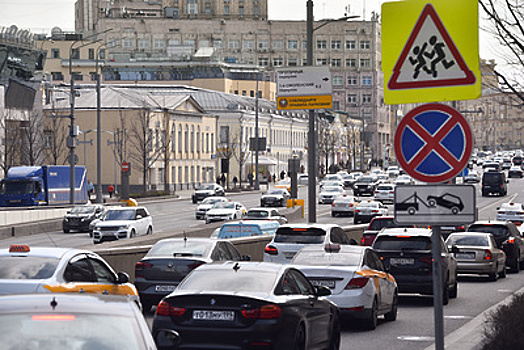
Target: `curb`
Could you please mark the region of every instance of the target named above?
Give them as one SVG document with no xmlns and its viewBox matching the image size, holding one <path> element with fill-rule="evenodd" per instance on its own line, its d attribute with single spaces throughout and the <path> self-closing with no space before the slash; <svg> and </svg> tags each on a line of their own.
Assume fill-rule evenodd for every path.
<svg viewBox="0 0 524 350">
<path fill-rule="evenodd" d="M 523 287 L 500 302 L 494 305 L 483 312 L 461 327 L 444 338 L 444 345 L 445 349 L 462 350 L 479 350 L 483 349 L 483 345 L 484 325 L 486 316 L 501 306 L 510 303 L 514 295 L 520 294 L 524 293 L 524 287 Z M 432 350 L 436 349 L 434 344 L 424 349 L 425 350 Z"/>
</svg>

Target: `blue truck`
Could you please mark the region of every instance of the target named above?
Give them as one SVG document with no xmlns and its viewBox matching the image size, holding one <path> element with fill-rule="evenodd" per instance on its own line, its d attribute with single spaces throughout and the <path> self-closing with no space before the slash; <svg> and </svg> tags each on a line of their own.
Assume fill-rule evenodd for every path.
<svg viewBox="0 0 524 350">
<path fill-rule="evenodd" d="M 0 207 L 12 207 L 69 204 L 70 200 L 70 166 L 66 166 L 44 165 L 45 166 L 20 166 L 12 167 L 8 170 L 7 177 L 0 181 Z M 75 166 L 75 204 L 84 204 L 89 201 L 87 185 L 87 171 L 84 166 Z"/>
</svg>

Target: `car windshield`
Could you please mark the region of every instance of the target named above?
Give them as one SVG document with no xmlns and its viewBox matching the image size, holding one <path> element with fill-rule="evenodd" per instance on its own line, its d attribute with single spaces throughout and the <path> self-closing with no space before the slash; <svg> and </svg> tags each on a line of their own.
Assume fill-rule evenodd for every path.
<svg viewBox="0 0 524 350">
<path fill-rule="evenodd" d="M 415 250 L 431 250 L 431 239 L 427 237 L 416 237 L 418 236 L 410 237 L 411 236 L 404 237 L 382 236 L 378 236 L 373 245 L 373 248 L 377 250 L 392 251 Z"/>
<path fill-rule="evenodd" d="M 371 222 L 368 230 L 379 231 L 384 228 L 393 228 L 402 227 L 404 226 L 400 226 L 395 223 L 393 218 L 389 218 L 385 219 L 376 219 Z"/>
<path fill-rule="evenodd" d="M 235 207 L 235 203 L 231 202 L 221 202 L 214 204 L 213 208 L 216 209 L 234 209 Z"/>
<path fill-rule="evenodd" d="M 0 316 L 0 340 L 5 350 L 16 349 L 46 349 L 61 350 L 122 349 L 145 350 L 144 341 L 141 337 L 142 332 L 136 320 L 130 317 L 105 313 L 100 315 L 71 312 L 66 310 L 59 313 L 42 314 L 35 311 L 22 314 L 14 314 L 10 313 Z"/>
<path fill-rule="evenodd" d="M 281 243 L 288 243 L 311 244 L 316 244 L 323 243 L 326 234 L 325 230 L 318 228 L 308 227 L 310 228 L 293 228 L 287 227 L 285 228 L 279 228 L 274 239 L 274 242 Z"/>
<path fill-rule="evenodd" d="M 503 237 L 507 235 L 509 230 L 506 226 L 502 225 L 497 225 L 489 224 L 487 225 L 471 225 L 468 229 L 468 231 L 477 232 L 490 233 L 494 235 L 492 236 L 499 237 Z"/>
<path fill-rule="evenodd" d="M 357 182 L 362 183 L 371 183 L 373 182 L 373 178 L 371 177 L 360 177 L 357 181 Z"/>
<path fill-rule="evenodd" d="M 284 190 L 282 189 L 272 189 L 274 190 L 270 190 L 265 193 L 265 194 L 272 195 L 280 195 L 284 193 Z"/>
<path fill-rule="evenodd" d="M 185 241 L 182 239 L 174 241 L 161 241 L 156 243 L 150 250 L 146 255 L 146 257 L 157 257 L 161 256 L 165 257 L 178 256 L 195 256 L 200 257 L 207 256 L 209 251 L 212 247 L 212 243 L 208 242 L 192 241 L 189 239 Z"/>
<path fill-rule="evenodd" d="M 345 253 L 341 252 L 335 253 L 328 253 L 324 251 L 313 252 L 309 252 L 299 251 L 293 259 L 292 263 L 300 265 L 323 266 L 359 266 L 361 259 L 361 253 Z"/>
<path fill-rule="evenodd" d="M 449 236 L 446 242 L 449 245 L 453 245 L 474 246 L 489 246 L 489 241 L 487 236 L 483 235 L 456 235 L 454 234 Z"/>
<path fill-rule="evenodd" d="M 333 186 L 328 186 L 323 188 L 322 192 L 341 192 L 341 191 L 340 187 L 336 186 L 337 187 Z"/>
<path fill-rule="evenodd" d="M 203 200 L 202 204 L 213 204 L 224 201 L 223 200 L 223 199 L 219 197 L 208 197 Z"/>
<path fill-rule="evenodd" d="M 279 275 L 275 272 L 246 270 L 241 267 L 235 270 L 232 268 L 229 270 L 195 270 L 178 286 L 177 290 L 180 291 L 188 290 L 222 292 L 244 292 L 271 293 L 273 288 Z"/>
<path fill-rule="evenodd" d="M 200 186 L 199 186 L 197 190 L 212 190 L 214 189 L 214 185 L 212 184 L 205 184 Z"/>
<path fill-rule="evenodd" d="M 70 213 L 75 214 L 90 214 L 94 212 L 95 211 L 95 207 L 91 206 L 75 206 L 77 207 L 73 207 L 73 208 L 70 212 Z"/>
<path fill-rule="evenodd" d="M 131 209 L 129 210 L 109 210 L 106 215 L 105 218 L 106 221 L 119 220 L 133 220 L 135 217 L 135 210 Z"/>
<path fill-rule="evenodd" d="M 256 218 L 265 218 L 269 217 L 269 212 L 264 210 L 249 210 L 247 213 L 248 218 L 249 217 Z"/>
<path fill-rule="evenodd" d="M 383 186 L 379 186 L 378 185 L 377 190 L 382 191 L 392 191 L 395 189 L 391 186 L 387 186 L 381 185 Z"/>
<path fill-rule="evenodd" d="M 51 277 L 54 273 L 59 263 L 59 259 L 52 257 L 39 257 L 35 256 L 31 257 L 21 256 L 4 256 L 0 258 L 0 279 L 46 279 Z"/>
</svg>

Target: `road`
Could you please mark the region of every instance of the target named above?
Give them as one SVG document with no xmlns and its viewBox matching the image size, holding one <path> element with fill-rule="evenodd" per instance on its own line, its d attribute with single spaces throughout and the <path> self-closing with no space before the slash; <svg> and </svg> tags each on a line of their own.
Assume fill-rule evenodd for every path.
<svg viewBox="0 0 524 350">
<path fill-rule="evenodd" d="M 398 319 L 394 322 L 380 321 L 376 330 L 370 332 L 359 329 L 357 324 L 346 324 L 343 329 L 341 349 L 424 349 L 433 343 L 434 328 L 433 323 L 433 302 L 431 296 L 404 295 L 400 296 Z M 463 276 L 459 278 L 459 294 L 457 299 L 451 299 L 449 305 L 444 307 L 444 326 L 445 334 L 450 334 L 487 309 L 510 295 L 524 286 L 524 271 L 519 274 L 508 274 L 508 278 L 489 283 L 486 278 Z M 206 224 L 193 218 L 196 206 L 189 201 L 176 201 L 172 200 L 146 204 L 154 218 L 156 232 L 168 232 L 173 230 L 173 226 L 191 228 Z M 511 179 L 508 185 L 508 195 L 504 197 L 480 197 L 480 185 L 476 184 L 478 215 L 479 219 L 496 219 L 496 209 L 501 203 L 510 201 L 524 202 L 524 179 Z M 92 246 L 91 241 L 86 233 L 70 234 L 54 233 L 1 240 L 0 246 L 5 247 L 13 243 L 27 243 L 33 245 L 42 245 L 55 244 L 61 246 Z M 331 218 L 329 205 L 317 205 L 318 223 L 331 222 L 346 225 L 352 223 L 352 219 L 340 217 Z M 230 197 L 243 203 L 247 208 L 258 206 L 260 194 L 252 193 L 245 193 Z M 307 199 L 307 188 L 300 188 L 300 196 Z M 147 317 L 150 323 L 154 314 L 149 313 Z"/>
</svg>

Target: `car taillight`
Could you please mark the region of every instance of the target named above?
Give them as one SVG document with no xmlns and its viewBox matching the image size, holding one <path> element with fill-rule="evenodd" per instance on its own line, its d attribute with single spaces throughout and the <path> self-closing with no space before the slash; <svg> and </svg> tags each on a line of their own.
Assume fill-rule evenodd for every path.
<svg viewBox="0 0 524 350">
<path fill-rule="evenodd" d="M 513 237 L 511 237 L 505 242 L 509 244 L 514 244 L 515 242 L 515 238 Z"/>
<path fill-rule="evenodd" d="M 375 191 L 375 194 L 381 193 L 379 191 Z"/>
<path fill-rule="evenodd" d="M 359 278 L 354 278 L 350 280 L 350 281 L 345 288 L 346 289 L 354 289 L 363 288 L 368 282 L 369 278 L 365 277 L 357 277 Z"/>
<path fill-rule="evenodd" d="M 393 194 L 394 194 L 394 191 L 391 191 L 388 193 Z"/>
<path fill-rule="evenodd" d="M 433 257 L 428 256 L 426 257 L 420 257 L 418 260 L 423 263 L 430 264 L 432 264 L 433 259 L 431 258 Z"/>
<path fill-rule="evenodd" d="M 145 262 L 140 262 L 140 261 L 135 264 L 135 278 L 141 278 L 145 277 L 139 272 L 141 272 L 149 268 L 153 268 L 153 264 Z"/>
<path fill-rule="evenodd" d="M 269 254 L 270 255 L 277 255 L 278 253 L 278 251 L 276 247 L 269 245 L 265 247 L 265 253 Z"/>
<path fill-rule="evenodd" d="M 371 212 L 375 213 L 378 213 L 378 210 L 374 210 Z"/>
<path fill-rule="evenodd" d="M 361 211 L 357 209 L 355 209 L 355 213 L 356 211 L 357 213 Z"/>
<path fill-rule="evenodd" d="M 354 205 L 355 204 L 351 203 L 350 202 L 349 207 L 353 207 Z"/>
<path fill-rule="evenodd" d="M 499 211 L 498 214 L 500 214 L 505 215 L 506 213 L 502 211 Z"/>
<path fill-rule="evenodd" d="M 360 242 L 361 245 L 364 245 L 365 243 L 365 239 L 363 235 Z"/>
<path fill-rule="evenodd" d="M 158 305 L 156 311 L 156 315 L 163 316 L 174 316 L 179 317 L 183 315 L 185 313 L 186 309 L 184 308 L 172 306 L 166 301 L 161 301 Z"/>
<path fill-rule="evenodd" d="M 486 260 L 491 260 L 492 258 L 492 254 L 490 250 L 485 250 L 484 256 L 483 259 Z"/>
<path fill-rule="evenodd" d="M 336 206 L 335 205 L 334 201 L 332 204 L 332 207 Z"/>
<path fill-rule="evenodd" d="M 259 308 L 253 309 L 248 309 L 242 310 L 242 315 L 247 319 L 278 319 L 280 316 L 282 311 L 280 307 L 276 305 L 272 304 L 267 304 L 269 305 L 264 305 Z"/>
</svg>

